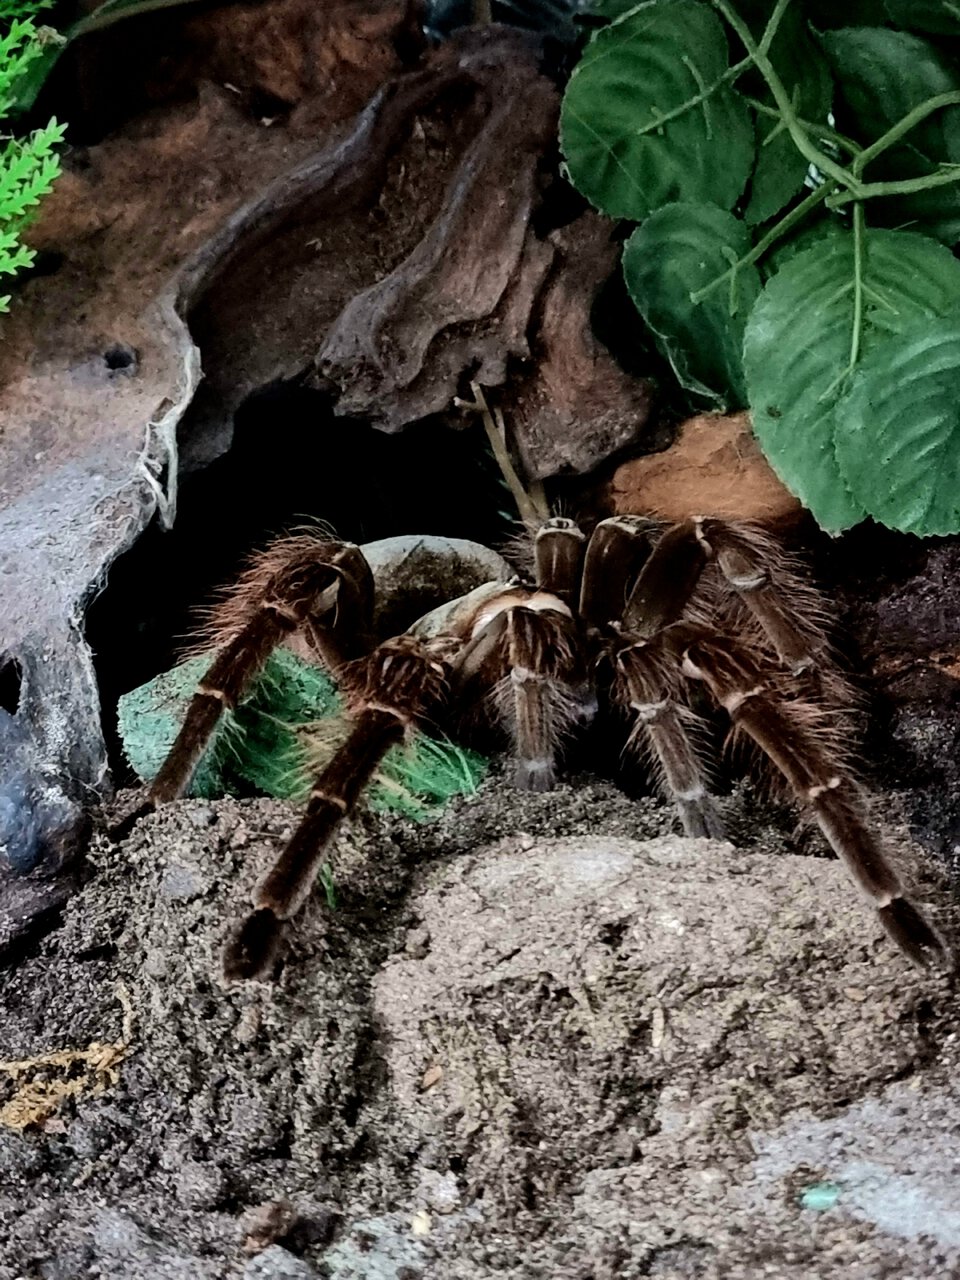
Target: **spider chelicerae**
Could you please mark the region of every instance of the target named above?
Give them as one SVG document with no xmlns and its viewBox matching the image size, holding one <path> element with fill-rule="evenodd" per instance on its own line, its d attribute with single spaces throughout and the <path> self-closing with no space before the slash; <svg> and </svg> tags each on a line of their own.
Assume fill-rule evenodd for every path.
<svg viewBox="0 0 960 1280">
<path fill-rule="evenodd" d="M 423 619 L 404 633 L 377 644 L 372 638 L 374 579 L 360 547 L 312 532 L 278 539 L 257 557 L 213 617 L 217 654 L 188 707 L 181 729 L 149 792 L 151 806 L 184 793 L 221 715 L 237 703 L 276 646 L 296 636 L 333 675 L 344 697 L 350 731 L 316 778 L 298 828 L 255 889 L 252 910 L 230 936 L 223 963 L 227 979 L 263 979 L 274 967 L 282 932 L 312 892 L 329 842 L 344 817 L 351 813 L 387 751 L 415 729 L 444 725 L 461 734 L 476 716 L 499 724 L 512 745 L 516 785 L 537 791 L 552 788 L 565 741 L 605 702 L 619 711 L 629 751 L 643 757 L 675 803 L 687 835 L 721 837 L 723 828 L 703 761 L 703 696 L 728 715 L 734 735 L 756 750 L 800 807 L 812 817 L 897 944 L 916 963 L 947 956 L 941 936 L 907 895 L 866 813 L 864 797 L 846 759 L 848 687 L 826 643 L 824 601 L 782 546 L 758 525 L 700 517 L 665 527 L 643 517 L 617 516 L 601 521 L 588 539 L 574 521 L 559 516 L 545 521 L 534 536 L 530 571 L 508 583 L 489 583 Z"/>
</svg>

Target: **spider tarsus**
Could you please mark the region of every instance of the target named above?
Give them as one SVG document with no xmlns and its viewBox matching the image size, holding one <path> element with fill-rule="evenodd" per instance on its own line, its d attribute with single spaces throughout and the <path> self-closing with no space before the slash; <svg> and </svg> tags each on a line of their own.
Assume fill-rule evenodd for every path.
<svg viewBox="0 0 960 1280">
<path fill-rule="evenodd" d="M 877 913 L 885 930 L 907 956 L 919 967 L 928 968 L 932 962 L 953 967 L 955 958 L 941 937 L 925 918 L 918 908 L 907 898 L 897 896 L 888 905 L 877 908 Z"/>
<path fill-rule="evenodd" d="M 556 772 L 552 758 L 539 760 L 517 760 L 514 774 L 514 784 L 517 789 L 532 792 L 547 792 L 554 788 L 556 781 Z"/>
<path fill-rule="evenodd" d="M 725 827 L 713 797 L 706 793 L 702 796 L 692 799 L 681 798 L 676 800 L 685 834 L 690 837 L 722 840 L 726 839 Z"/>
<path fill-rule="evenodd" d="M 224 978 L 227 982 L 252 981 L 269 977 L 276 963 L 282 936 L 282 923 L 271 908 L 260 908 L 248 914 L 226 945 L 223 961 Z"/>
</svg>

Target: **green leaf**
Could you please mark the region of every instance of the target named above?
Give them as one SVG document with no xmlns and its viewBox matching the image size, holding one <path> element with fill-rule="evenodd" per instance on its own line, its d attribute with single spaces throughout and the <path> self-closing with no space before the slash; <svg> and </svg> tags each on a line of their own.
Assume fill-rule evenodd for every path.
<svg viewBox="0 0 960 1280">
<path fill-rule="evenodd" d="M 37 57 L 33 59 L 11 79 L 8 92 L 8 110 L 10 115 L 21 115 L 33 107 L 43 86 L 65 50 L 67 42 L 65 38 L 62 42 L 51 42 L 39 52 Z"/>
<path fill-rule="evenodd" d="M 885 7 L 890 20 L 900 26 L 933 34 L 960 35 L 960 3 L 956 0 L 885 0 Z"/>
<path fill-rule="evenodd" d="M 814 246 L 840 239 L 845 243 L 850 232 L 837 215 L 824 215 L 822 209 L 814 220 L 809 222 L 789 238 L 777 244 L 762 261 L 761 273 L 766 280 L 783 268 L 792 258 Z"/>
<path fill-rule="evenodd" d="M 742 193 L 754 161 L 754 142 L 749 110 L 730 84 L 727 43 L 721 23 L 709 8 L 695 0 L 677 0 L 635 10 L 594 34 L 570 79 L 563 101 L 560 124 L 561 145 L 572 182 L 595 206 L 610 215 L 640 220 L 659 206 L 674 200 L 713 203 L 728 210 Z"/>
<path fill-rule="evenodd" d="M 52 8 L 55 0 L 0 0 L 0 21 L 5 21 L 19 17 L 29 18 L 42 10 Z"/>
<path fill-rule="evenodd" d="M 960 531 L 960 309 L 945 317 L 920 318 L 895 338 L 879 343 L 862 363 L 837 416 L 836 446 L 838 462 L 848 486 L 871 516 L 889 527 L 923 536 L 952 534 Z"/>
<path fill-rule="evenodd" d="M 769 52 L 770 59 L 789 94 L 798 115 L 804 120 L 826 124 L 833 96 L 832 79 L 826 57 L 812 37 L 800 7 L 795 5 L 783 15 Z M 765 114 L 757 113 L 756 125 L 758 140 L 757 161 L 750 188 L 750 198 L 744 213 L 747 222 L 754 226 L 771 218 L 802 190 L 809 165 L 779 121 Z M 772 94 L 760 83 L 756 95 L 769 106 L 773 105 Z M 754 24 L 754 34 L 759 40 L 769 14 L 763 13 L 764 22 Z"/>
<path fill-rule="evenodd" d="M 960 75 L 930 42 L 903 31 L 872 27 L 868 28 L 848 28 L 824 33 L 821 40 L 840 83 L 842 95 L 858 137 L 865 142 L 873 141 L 917 106 L 934 96 L 960 88 Z M 952 118 L 960 118 L 960 107 L 950 107 L 930 116 L 907 135 L 907 140 L 929 156 L 938 159 L 947 159 L 943 126 Z"/>
<path fill-rule="evenodd" d="M 709 399 L 720 407 L 741 407 L 747 403 L 741 356 L 745 319 L 760 290 L 760 276 L 753 266 L 741 268 L 728 286 L 719 289 L 695 306 L 690 294 L 715 280 L 750 249 L 750 237 L 742 221 L 714 205 L 672 203 L 656 211 L 633 233 L 624 250 L 623 269 L 628 291 L 684 388 Z"/>
<path fill-rule="evenodd" d="M 785 129 L 777 126 L 777 122 L 763 114 L 756 117 L 757 160 L 750 186 L 750 196 L 743 215 L 748 224 L 757 225 L 771 219 L 802 190 L 808 166 Z"/>
<path fill-rule="evenodd" d="M 834 447 L 842 401 L 851 376 L 875 348 L 921 320 L 948 314 L 960 301 L 960 265 L 946 249 L 926 237 L 905 232 L 879 230 L 866 232 L 860 281 L 863 302 L 858 362 L 850 365 L 856 322 L 856 274 L 853 232 L 835 236 L 793 257 L 767 284 L 746 323 L 744 363 L 755 432 L 768 459 L 784 483 L 802 500 L 825 529 L 835 533 L 858 522 L 867 513 L 863 502 L 851 492 L 841 472 Z"/>
<path fill-rule="evenodd" d="M 837 74 L 843 97 L 842 124 L 865 144 L 874 141 L 917 106 L 938 95 L 960 89 L 960 76 L 953 62 L 943 57 L 932 43 L 906 32 L 880 28 L 851 28 L 824 33 L 822 40 Z M 867 168 L 869 182 L 928 176 L 943 162 L 960 162 L 960 105 L 939 110 L 916 126 L 899 145 L 885 152 Z M 960 239 L 960 184 L 950 184 L 909 195 L 871 202 L 870 220 L 894 226 L 916 226 L 951 245 Z"/>
</svg>

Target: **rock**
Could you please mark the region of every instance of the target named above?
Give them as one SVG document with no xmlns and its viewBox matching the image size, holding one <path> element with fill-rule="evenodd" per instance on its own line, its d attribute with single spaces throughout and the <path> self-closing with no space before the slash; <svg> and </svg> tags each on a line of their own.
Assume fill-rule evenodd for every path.
<svg viewBox="0 0 960 1280">
<path fill-rule="evenodd" d="M 375 613 L 375 631 L 381 637 L 398 634 L 427 614 L 490 582 L 506 582 L 512 575 L 511 566 L 496 552 L 478 543 L 462 539 L 417 535 L 405 535 L 363 544 L 361 548 L 373 572 L 376 588 Z"/>
<path fill-rule="evenodd" d="M 188 1276 L 197 1280 L 214 1280 L 216 1272 L 210 1261 L 176 1248 L 146 1229 L 130 1214 L 117 1209 L 104 1209 L 95 1214 L 90 1233 L 100 1273 L 104 1277 L 128 1280 L 183 1280 Z"/>
<path fill-rule="evenodd" d="M 805 1165 L 787 1139 L 772 1139 L 779 1117 L 848 1103 L 848 1085 L 871 1061 L 888 1079 L 921 1049 L 917 1024 L 893 1012 L 915 971 L 885 943 L 837 862 L 742 854 L 721 843 L 672 838 L 644 842 L 585 837 L 535 843 L 511 840 L 438 872 L 411 905 L 431 937 L 427 957 L 398 956 L 385 966 L 375 983 L 375 1003 L 384 1026 L 393 1087 L 403 1114 L 422 1127 L 430 1118 L 453 1150 L 471 1152 L 462 1173 L 467 1185 L 483 1186 L 487 1213 L 501 1211 L 518 1229 L 569 1196 L 570 1210 L 538 1244 L 541 1266 L 562 1276 L 644 1274 L 746 1277 L 758 1274 L 766 1257 L 777 1256 L 780 1277 L 838 1276 L 859 1261 L 858 1236 L 843 1231 L 848 1212 L 875 1225 L 877 1254 L 856 1273 L 867 1278 L 880 1255 L 893 1257 L 908 1239 L 915 1271 L 930 1221 L 960 1188 L 957 1171 L 933 1158 L 923 1213 L 906 1193 L 916 1149 L 937 1150 L 946 1108 L 918 1104 L 903 1158 L 889 1159 L 850 1123 L 844 1161 L 823 1164 L 824 1176 L 853 1168 L 868 1149 L 883 1183 L 871 1195 L 850 1196 L 840 1219 L 817 1226 L 829 1238 L 804 1245 L 805 1231 L 783 1233 L 797 1213 L 790 1192 Z M 527 1274 L 519 1258 L 511 1268 L 493 1242 L 443 1269 L 458 1280 L 479 1280 L 499 1256 L 511 1278 Z M 942 1223 L 936 1247 L 960 1265 L 952 1218 Z M 425 1093 L 419 1085 L 427 1059 L 443 1064 L 443 1081 Z M 816 1269 L 820 1249 L 837 1250 L 829 1271 Z M 776 1150 L 778 1159 L 753 1160 L 763 1150 Z M 674 1254 L 681 1238 L 688 1262 Z"/>
<path fill-rule="evenodd" d="M 417 1234 L 418 1219 L 415 1214 L 405 1218 L 398 1213 L 354 1221 L 344 1232 L 340 1240 L 324 1254 L 324 1268 L 329 1280 L 427 1280 L 428 1253 Z"/>
<path fill-rule="evenodd" d="M 682 423 L 677 439 L 667 451 L 630 460 L 619 466 L 605 488 L 601 501 L 611 514 L 643 514 L 674 521 L 697 515 L 758 520 L 768 523 L 795 522 L 804 511 L 799 501 L 785 489 L 763 456 L 752 433 L 747 412 L 730 415 L 701 414 Z"/>
<path fill-rule="evenodd" d="M 318 1273 L 307 1263 L 279 1245 L 273 1244 L 255 1257 L 245 1263 L 242 1273 L 244 1280 L 316 1280 Z"/>
<path fill-rule="evenodd" d="M 558 253 L 554 267 L 541 296 L 535 342 L 537 360 L 530 378 L 522 382 L 515 396 L 507 391 L 506 412 L 527 476 L 534 479 L 587 473 L 640 439 L 648 423 L 653 397 L 652 383 L 625 372 L 592 331 L 591 312 L 596 296 L 618 265 L 622 245 L 613 239 L 614 223 L 591 211 L 547 237 Z"/>
</svg>

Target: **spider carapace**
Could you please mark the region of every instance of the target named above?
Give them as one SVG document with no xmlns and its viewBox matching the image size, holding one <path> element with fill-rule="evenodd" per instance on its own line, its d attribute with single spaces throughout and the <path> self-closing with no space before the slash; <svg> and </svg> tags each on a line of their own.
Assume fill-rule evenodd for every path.
<svg viewBox="0 0 960 1280">
<path fill-rule="evenodd" d="M 298 828 L 255 890 L 252 908 L 228 942 L 223 968 L 228 979 L 265 978 L 274 966 L 282 930 L 309 897 L 336 826 L 351 812 L 388 749 L 418 727 L 443 725 L 456 735 L 478 715 L 501 724 L 512 745 L 516 785 L 541 791 L 553 787 L 564 742 L 605 698 L 620 710 L 629 750 L 643 757 L 677 807 L 687 835 L 721 837 L 723 828 L 702 759 L 703 721 L 690 700 L 697 685 L 728 715 L 734 734 L 751 744 L 792 798 L 817 824 L 894 941 L 918 964 L 947 953 L 939 934 L 907 895 L 866 813 L 864 797 L 846 759 L 844 720 L 850 692 L 826 642 L 824 601 L 780 544 L 758 525 L 697 518 L 667 527 L 642 517 L 618 516 L 599 522 L 589 540 L 571 519 L 550 518 L 535 534 L 531 573 L 508 583 L 489 583 L 395 637 L 376 644 L 372 639 L 374 577 L 359 548 L 312 532 L 279 539 L 258 556 L 216 612 L 211 634 L 218 653 L 192 700 L 181 730 L 149 793 L 153 805 L 183 794 L 220 715 L 237 703 L 274 648 L 296 633 L 334 677 L 344 697 L 350 727 L 341 745 L 316 778 Z"/>
</svg>

